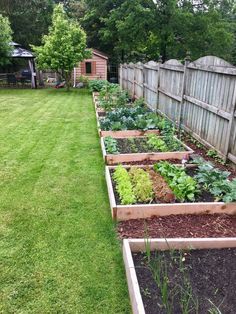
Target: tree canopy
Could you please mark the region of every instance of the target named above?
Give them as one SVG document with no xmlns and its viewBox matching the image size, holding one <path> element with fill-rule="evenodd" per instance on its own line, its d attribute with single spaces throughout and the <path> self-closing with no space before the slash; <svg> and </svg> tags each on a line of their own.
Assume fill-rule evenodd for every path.
<svg viewBox="0 0 236 314">
<path fill-rule="evenodd" d="M 0 66 L 6 65 L 9 61 L 9 57 L 12 49 L 12 47 L 10 44 L 10 43 L 12 40 L 12 32 L 9 21 L 7 17 L 3 17 L 0 13 Z"/>
<path fill-rule="evenodd" d="M 42 46 L 33 46 L 33 50 L 35 51 L 36 55 L 36 61 L 39 69 L 50 69 L 56 71 L 66 81 L 67 89 L 69 89 L 71 76 L 71 72 L 78 62 L 83 60 L 90 55 L 90 51 L 86 50 L 86 34 L 81 28 L 78 22 L 70 20 L 67 16 L 61 3 L 54 8 L 52 19 L 52 25 L 49 29 L 48 35 L 44 35 L 42 41 Z"/>
<path fill-rule="evenodd" d="M 2 0 L 0 11 L 3 15 L 8 16 L 14 32 L 14 40 L 26 46 L 30 44 L 40 45 L 41 41 L 41 35 L 47 34 L 48 25 L 51 23 L 53 7 L 58 3 L 62 3 L 68 16 L 79 22 L 87 34 L 87 42 L 88 46 L 104 51 L 116 62 L 124 61 L 151 60 L 157 60 L 161 54 L 163 59 L 176 58 L 182 60 L 189 50 L 193 59 L 209 54 L 218 56 L 232 62 L 236 63 L 236 5 L 235 0 L 134 0 L 105 0 L 101 1 L 91 0 Z"/>
</svg>

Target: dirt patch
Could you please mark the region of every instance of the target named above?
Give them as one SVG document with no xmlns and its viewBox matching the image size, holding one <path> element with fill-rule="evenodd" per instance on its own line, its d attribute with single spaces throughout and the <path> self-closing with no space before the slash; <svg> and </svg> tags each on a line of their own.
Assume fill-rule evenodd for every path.
<svg viewBox="0 0 236 314">
<path fill-rule="evenodd" d="M 236 286 L 236 249 L 193 250 L 184 252 L 175 251 L 173 252 L 151 252 L 150 260 L 149 262 L 145 253 L 133 253 L 133 258 L 142 297 L 146 313 L 151 314 L 166 314 L 167 312 L 163 301 L 167 295 L 167 302 L 173 314 L 178 314 L 183 313 L 184 295 L 189 301 L 189 305 L 187 313 L 192 314 L 220 313 L 235 314 L 236 304 L 235 292 Z M 163 286 L 163 282 L 167 282 L 167 294 L 159 288 Z M 217 307 L 219 311 L 213 311 Z M 161 278 L 160 282 L 157 278 Z"/>
<path fill-rule="evenodd" d="M 122 154 L 139 153 L 141 153 L 162 152 L 161 150 L 155 149 L 149 145 L 148 146 L 147 140 L 148 142 L 147 138 L 143 137 L 144 138 L 137 137 L 133 137 L 131 138 L 120 138 L 116 139 L 119 152 Z M 172 152 L 177 150 L 179 151 L 183 151 L 186 149 L 178 144 L 178 149 L 174 149 L 170 148 L 168 151 Z M 167 140 L 164 138 L 161 139 L 166 143 L 167 147 L 169 147 Z"/>
<path fill-rule="evenodd" d="M 216 214 L 212 215 L 207 214 L 205 215 L 173 215 L 161 217 L 154 217 L 146 219 L 136 219 L 120 222 L 117 226 L 118 235 L 120 239 L 129 238 L 142 238 L 146 237 L 155 238 L 176 238 L 181 237 L 185 238 L 190 237 L 196 238 L 197 237 L 203 238 L 204 237 L 236 237 L 236 216 Z"/>
</svg>

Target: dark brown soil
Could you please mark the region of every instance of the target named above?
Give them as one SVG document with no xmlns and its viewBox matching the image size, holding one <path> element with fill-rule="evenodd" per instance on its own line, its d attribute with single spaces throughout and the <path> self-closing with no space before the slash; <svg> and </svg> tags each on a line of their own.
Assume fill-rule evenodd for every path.
<svg viewBox="0 0 236 314">
<path fill-rule="evenodd" d="M 142 238 L 146 237 L 155 238 L 176 238 L 181 237 L 185 238 L 190 237 L 196 238 L 197 237 L 203 238 L 204 237 L 236 237 L 236 216 L 232 216 L 219 214 L 211 215 L 173 215 L 161 217 L 154 217 L 146 219 L 136 219 L 120 222 L 117 227 L 118 234 L 120 239 L 129 238 Z"/>
<path fill-rule="evenodd" d="M 163 269 L 166 267 L 168 280 L 168 301 L 172 309 L 171 313 L 175 314 L 179 314 L 183 313 L 183 307 L 180 305 L 187 293 L 191 295 L 188 314 L 201 314 L 214 313 L 235 314 L 236 308 L 236 300 L 235 296 L 236 282 L 236 249 L 216 249 L 212 250 L 193 250 L 185 252 L 176 251 L 171 253 L 167 251 L 163 252 L 151 252 L 151 261 L 148 262 L 146 253 L 133 253 L 133 258 L 144 305 L 147 314 L 166 314 L 167 310 L 163 305 L 163 301 L 161 297 L 161 291 L 158 286 L 154 275 L 155 271 Z M 210 312 L 210 310 L 216 310 L 216 306 L 220 312 Z M 163 278 L 164 270 L 161 276 Z"/>
<path fill-rule="evenodd" d="M 158 152 L 162 152 L 149 146 L 147 142 L 147 138 L 131 137 L 133 138 L 120 138 L 116 139 L 117 141 L 118 150 L 121 154 L 138 153 Z M 183 151 L 185 150 L 184 147 L 180 147 L 179 146 L 178 151 Z M 169 151 L 177 151 L 175 150 L 169 149 L 171 150 Z"/>
<path fill-rule="evenodd" d="M 160 161 L 161 161 L 163 160 L 155 161 L 146 160 L 142 161 L 135 161 L 127 163 L 130 165 L 153 165 Z M 181 164 L 181 160 L 177 159 L 172 159 L 167 161 L 170 163 L 173 164 Z M 124 163 L 122 164 L 128 164 L 126 163 L 128 162 Z"/>
<path fill-rule="evenodd" d="M 147 170 L 153 183 L 153 188 L 155 199 L 156 202 L 167 203 L 174 202 L 175 200 L 175 196 L 173 192 L 160 174 L 149 168 Z"/>
<path fill-rule="evenodd" d="M 103 112 L 99 111 L 97 112 L 99 117 L 105 117 L 106 116 L 106 112 Z"/>
</svg>

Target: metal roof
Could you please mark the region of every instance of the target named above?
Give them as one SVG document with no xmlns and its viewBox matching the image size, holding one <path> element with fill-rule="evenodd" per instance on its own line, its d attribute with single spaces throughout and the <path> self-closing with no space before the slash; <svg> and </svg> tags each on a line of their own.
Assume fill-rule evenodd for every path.
<svg viewBox="0 0 236 314">
<path fill-rule="evenodd" d="M 35 58 L 35 57 L 32 52 L 23 48 L 21 48 L 20 44 L 14 42 L 10 42 L 10 45 L 14 47 L 11 53 L 11 57 L 16 58 Z"/>
</svg>

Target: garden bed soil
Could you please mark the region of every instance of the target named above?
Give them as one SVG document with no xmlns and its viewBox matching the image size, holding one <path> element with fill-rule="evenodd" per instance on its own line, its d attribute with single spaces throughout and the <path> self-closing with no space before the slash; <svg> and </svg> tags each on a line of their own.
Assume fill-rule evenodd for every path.
<svg viewBox="0 0 236 314">
<path fill-rule="evenodd" d="M 116 139 L 117 143 L 117 147 L 120 154 L 128 154 L 139 153 L 158 152 L 162 152 L 159 150 L 155 150 L 149 147 L 147 143 L 147 138 L 143 137 L 139 137 L 135 138 L 120 138 Z M 184 146 L 180 145 L 180 149 L 177 151 L 185 151 L 186 149 Z"/>
<path fill-rule="evenodd" d="M 213 196 L 207 192 L 201 193 L 198 197 L 195 202 L 176 203 L 159 203 L 137 204 L 123 205 L 119 204 L 119 197 L 116 193 L 115 185 L 112 178 L 112 172 L 117 167 L 113 166 L 106 166 L 105 171 L 107 185 L 110 204 L 112 216 L 114 220 L 122 221 L 125 220 L 147 218 L 155 216 L 183 215 L 192 214 L 196 215 L 203 214 L 221 214 L 236 215 L 236 203 L 231 203 L 217 202 L 211 201 L 213 200 Z M 130 165 L 123 166 L 130 169 Z M 142 168 L 147 166 L 138 166 Z"/>
<path fill-rule="evenodd" d="M 154 151 L 148 148 L 147 143 L 147 139 L 142 136 L 138 137 L 132 137 L 133 140 L 137 149 L 136 153 L 129 139 L 125 138 L 115 138 L 118 144 L 118 148 L 119 154 L 107 154 L 105 147 L 104 137 L 101 138 L 101 146 L 104 159 L 108 165 L 113 165 L 119 163 L 129 163 L 135 161 L 142 162 L 147 160 L 150 161 L 166 160 L 177 159 L 189 158 L 189 157 L 193 152 L 191 149 L 181 142 L 180 143 L 184 149 L 180 151 L 167 151 L 169 152 Z M 177 139 L 176 137 L 176 141 L 180 141 Z"/>
<path fill-rule="evenodd" d="M 143 238 L 147 237 L 152 238 L 193 238 L 236 237 L 236 216 L 216 214 L 210 215 L 204 214 L 206 215 L 173 215 L 161 217 L 153 217 L 145 219 L 134 219 L 120 222 L 117 227 L 118 235 L 120 239 L 131 238 Z"/>
<path fill-rule="evenodd" d="M 195 250 L 187 251 L 184 255 L 184 259 L 176 250 L 175 254 L 183 259 L 184 274 L 185 272 L 187 277 L 183 276 L 183 268 L 179 269 L 178 265 L 174 262 L 170 252 L 166 251 L 157 253 L 165 260 L 165 264 L 167 268 L 169 293 L 173 294 L 173 314 L 177 314 L 182 313 L 179 303 L 182 295 L 174 288 L 184 286 L 184 279 L 182 278 L 188 278 L 192 291 L 192 296 L 198 300 L 199 306 L 199 310 L 194 309 L 188 313 L 194 313 L 204 314 L 209 313 L 210 309 L 214 308 L 213 304 L 218 307 L 222 313 L 235 314 L 236 304 L 235 292 L 236 288 L 236 248 L 228 248 L 230 249 Z M 133 258 L 136 272 L 140 289 L 145 310 L 147 314 L 167 314 L 166 310 L 160 306 L 162 304 L 161 293 L 149 267 L 147 260 L 147 256 L 143 253 L 133 253 Z M 151 252 L 151 260 L 153 264 L 156 259 L 156 252 Z M 194 305 L 193 301 L 189 301 L 192 307 Z M 170 292 L 173 288 L 174 291 Z"/>
</svg>

